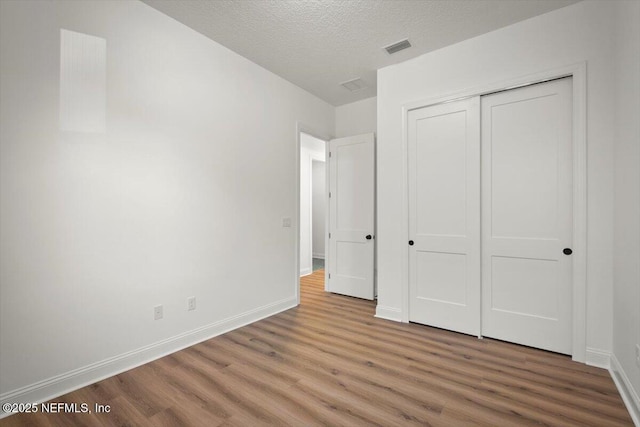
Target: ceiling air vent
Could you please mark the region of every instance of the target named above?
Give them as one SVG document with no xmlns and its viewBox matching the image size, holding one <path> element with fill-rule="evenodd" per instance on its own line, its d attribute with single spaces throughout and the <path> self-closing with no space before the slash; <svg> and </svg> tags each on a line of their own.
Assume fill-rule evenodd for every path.
<svg viewBox="0 0 640 427">
<path fill-rule="evenodd" d="M 412 46 L 408 40 L 409 39 L 405 39 L 387 46 L 383 47 L 387 52 L 389 54 L 393 54 L 397 52 L 408 48 Z"/>
<path fill-rule="evenodd" d="M 340 85 L 341 85 L 347 89 L 352 92 L 358 91 L 367 87 L 367 84 L 360 78 L 356 78 L 351 80 L 340 83 Z"/>
</svg>

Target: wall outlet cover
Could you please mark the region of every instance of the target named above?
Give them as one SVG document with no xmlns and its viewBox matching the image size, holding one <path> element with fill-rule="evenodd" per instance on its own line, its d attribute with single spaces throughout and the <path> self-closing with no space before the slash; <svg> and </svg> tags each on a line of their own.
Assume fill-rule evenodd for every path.
<svg viewBox="0 0 640 427">
<path fill-rule="evenodd" d="M 158 320 L 163 318 L 163 307 L 162 305 L 158 305 L 154 307 L 154 320 Z"/>
</svg>

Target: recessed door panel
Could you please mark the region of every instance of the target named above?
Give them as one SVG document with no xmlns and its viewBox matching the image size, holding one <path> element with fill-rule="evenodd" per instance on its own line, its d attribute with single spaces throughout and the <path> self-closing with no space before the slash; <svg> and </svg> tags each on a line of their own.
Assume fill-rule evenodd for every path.
<svg viewBox="0 0 640 427">
<path fill-rule="evenodd" d="M 460 306 L 465 306 L 467 301 L 466 270 L 466 254 L 460 254 L 442 253 L 423 251 L 419 251 L 416 255 L 416 281 L 417 285 L 416 294 L 417 298 L 445 304 L 452 304 Z"/>
<path fill-rule="evenodd" d="M 373 156 L 371 145 L 366 139 L 362 141 L 346 145 L 336 145 L 332 152 L 331 161 L 335 163 L 335 180 L 336 184 L 335 195 L 336 211 L 336 230 L 373 230 L 373 216 L 371 210 L 373 198 L 371 193 L 373 176 L 372 170 Z M 364 184 L 371 188 L 363 188 Z"/>
<path fill-rule="evenodd" d="M 557 320 L 559 313 L 558 304 L 561 292 L 558 261 L 549 260 L 496 256 L 492 258 L 492 293 L 491 310 L 552 320 Z"/>
<path fill-rule="evenodd" d="M 422 214 L 416 218 L 416 232 L 421 235 L 455 235 L 464 236 L 466 232 L 466 157 L 467 149 L 466 131 L 467 111 L 455 111 L 434 116 L 426 116 L 416 121 L 416 135 L 415 158 L 410 160 L 416 163 L 416 209 Z"/>
<path fill-rule="evenodd" d="M 483 113 L 491 115 L 491 128 L 486 133 L 491 135 L 491 151 L 492 167 L 491 171 L 492 193 L 492 236 L 497 237 L 538 238 L 552 238 L 557 235 L 559 176 L 558 163 L 559 146 L 560 142 L 557 136 L 559 123 L 558 107 L 555 94 L 519 100 L 515 102 L 493 105 Z"/>
<path fill-rule="evenodd" d="M 369 264 L 367 257 L 369 255 L 366 247 L 366 243 L 362 242 L 336 241 L 335 268 L 331 271 L 335 271 L 335 275 L 340 277 L 363 278 L 367 276 L 368 274 L 367 268 Z"/>
</svg>

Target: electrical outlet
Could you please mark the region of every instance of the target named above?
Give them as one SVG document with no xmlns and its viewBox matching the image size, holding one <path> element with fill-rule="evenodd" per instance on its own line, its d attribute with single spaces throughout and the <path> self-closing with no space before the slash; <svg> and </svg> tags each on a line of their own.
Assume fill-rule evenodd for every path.
<svg viewBox="0 0 640 427">
<path fill-rule="evenodd" d="M 196 297 L 190 297 L 187 299 L 188 307 L 188 311 L 192 311 L 196 309 Z"/>
<path fill-rule="evenodd" d="M 635 357 L 636 364 L 640 369 L 640 344 L 637 344 L 635 348 L 635 353 L 636 359 Z"/>
<path fill-rule="evenodd" d="M 163 318 L 163 307 L 162 305 L 158 305 L 154 307 L 154 320 L 158 320 Z"/>
<path fill-rule="evenodd" d="M 290 228 L 291 226 L 291 218 L 287 217 L 283 218 L 282 219 L 282 227 L 286 228 Z"/>
</svg>

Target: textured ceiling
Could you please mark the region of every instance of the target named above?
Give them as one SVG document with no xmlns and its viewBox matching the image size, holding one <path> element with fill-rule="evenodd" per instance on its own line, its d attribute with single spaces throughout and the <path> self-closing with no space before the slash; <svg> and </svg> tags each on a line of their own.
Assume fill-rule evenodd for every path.
<svg viewBox="0 0 640 427">
<path fill-rule="evenodd" d="M 334 105 L 341 105 L 376 95 L 376 70 L 455 43 L 576 2 L 579 0 L 247 0 L 142 0 L 147 4 Z M 413 47 L 390 56 L 381 47 L 408 37 Z M 338 84 L 360 76 L 370 87 L 352 93 Z"/>
</svg>

